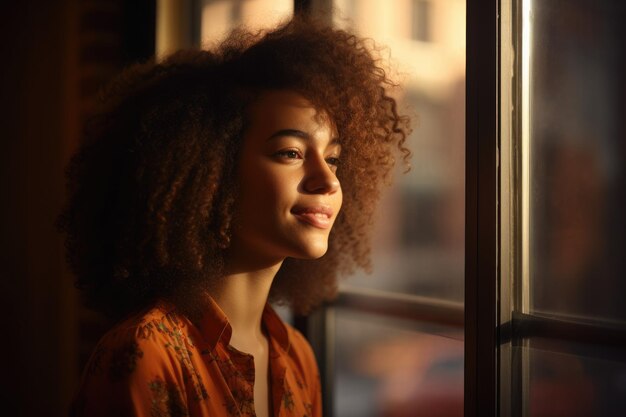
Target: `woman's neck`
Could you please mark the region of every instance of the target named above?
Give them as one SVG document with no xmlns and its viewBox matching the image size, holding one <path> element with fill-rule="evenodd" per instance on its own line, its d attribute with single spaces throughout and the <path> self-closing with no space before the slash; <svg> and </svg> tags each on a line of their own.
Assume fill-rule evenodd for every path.
<svg viewBox="0 0 626 417">
<path fill-rule="evenodd" d="M 280 262 L 263 268 L 252 270 L 237 268 L 232 264 L 227 267 L 227 273 L 218 287 L 212 290 L 212 297 L 226 315 L 232 328 L 231 345 L 243 351 L 249 351 L 264 340 L 261 323 L 263 313 L 273 280 L 282 263 Z"/>
</svg>

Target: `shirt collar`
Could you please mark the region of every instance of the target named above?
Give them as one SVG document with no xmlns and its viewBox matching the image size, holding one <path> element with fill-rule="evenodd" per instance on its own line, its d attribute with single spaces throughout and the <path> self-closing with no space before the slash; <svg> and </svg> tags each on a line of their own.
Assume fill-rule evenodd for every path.
<svg viewBox="0 0 626 417">
<path fill-rule="evenodd" d="M 288 329 L 286 325 L 270 305 L 269 303 L 266 303 L 263 314 L 262 320 L 265 325 L 267 330 L 271 337 L 276 340 L 285 353 L 288 353 L 291 345 L 289 335 Z"/>
<path fill-rule="evenodd" d="M 214 350 L 220 340 L 226 347 L 229 343 L 232 335 L 232 328 L 226 315 L 212 297 L 207 295 L 207 301 L 204 313 L 197 324 L 201 334 L 207 344 L 210 350 Z M 262 317 L 262 321 L 265 326 L 270 337 L 276 341 L 286 354 L 289 350 L 290 342 L 288 330 L 285 324 L 270 305 L 266 302 Z"/>
<path fill-rule="evenodd" d="M 207 343 L 210 350 L 214 350 L 217 344 L 221 339 L 227 346 L 229 342 L 232 334 L 232 329 L 224 312 L 211 297 L 207 295 L 206 298 L 207 302 L 204 308 L 204 312 L 197 325 L 204 340 Z"/>
</svg>

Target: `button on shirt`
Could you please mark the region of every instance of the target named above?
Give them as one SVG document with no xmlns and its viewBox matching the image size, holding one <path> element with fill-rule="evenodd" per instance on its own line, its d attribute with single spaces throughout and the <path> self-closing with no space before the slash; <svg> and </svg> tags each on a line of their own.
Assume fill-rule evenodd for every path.
<svg viewBox="0 0 626 417">
<path fill-rule="evenodd" d="M 85 369 L 81 386 L 72 407 L 72 416 L 185 416 L 236 417 L 255 416 L 254 399 L 254 383 L 255 373 L 253 356 L 242 352 L 229 345 L 232 330 L 224 313 L 214 301 L 209 297 L 207 311 L 200 321 L 193 323 L 168 303 L 160 302 L 150 309 L 123 321 L 106 334 L 98 344 Z M 261 318 L 268 337 L 270 386 L 272 415 L 278 417 L 321 417 L 321 395 L 318 370 L 311 347 L 301 333 L 283 322 L 267 304 Z"/>
</svg>

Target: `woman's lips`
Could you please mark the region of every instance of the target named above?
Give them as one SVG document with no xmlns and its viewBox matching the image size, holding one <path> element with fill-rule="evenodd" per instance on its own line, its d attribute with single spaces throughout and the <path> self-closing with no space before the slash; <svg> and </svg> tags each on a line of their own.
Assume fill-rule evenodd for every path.
<svg viewBox="0 0 626 417">
<path fill-rule="evenodd" d="M 328 207 L 297 207 L 292 210 L 292 214 L 299 220 L 321 229 L 327 229 L 331 227 L 332 210 Z"/>
</svg>

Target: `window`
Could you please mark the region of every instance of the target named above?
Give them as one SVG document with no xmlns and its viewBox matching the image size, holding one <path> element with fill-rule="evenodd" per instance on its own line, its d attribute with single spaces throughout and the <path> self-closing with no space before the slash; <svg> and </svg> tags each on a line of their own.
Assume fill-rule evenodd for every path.
<svg viewBox="0 0 626 417">
<path fill-rule="evenodd" d="M 610 1 L 520 1 L 502 2 L 501 118 L 501 171 L 502 225 L 501 284 L 508 297 L 502 293 L 501 322 L 511 330 L 508 334 L 501 332 L 501 368 L 500 415 L 525 416 L 622 416 L 626 401 L 626 306 L 622 301 L 626 289 L 623 277 L 626 270 L 623 258 L 625 221 L 621 213 L 626 207 L 623 164 L 625 127 L 623 123 L 625 90 L 618 90 L 624 83 L 624 6 Z"/>
</svg>

